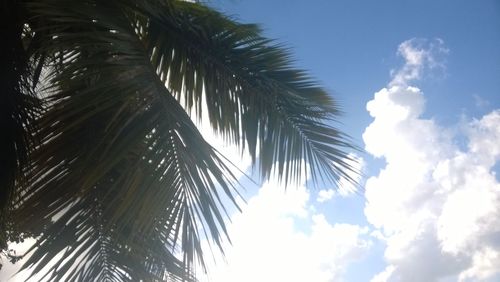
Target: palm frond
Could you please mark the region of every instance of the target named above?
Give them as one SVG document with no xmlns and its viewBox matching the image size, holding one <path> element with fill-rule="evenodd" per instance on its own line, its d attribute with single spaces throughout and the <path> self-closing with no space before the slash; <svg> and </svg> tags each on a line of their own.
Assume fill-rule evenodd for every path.
<svg viewBox="0 0 500 282">
<path fill-rule="evenodd" d="M 35 116 L 36 129 L 31 132 L 40 143 L 25 145 L 30 154 L 22 168 L 24 181 L 18 183 L 11 205 L 20 228 L 40 236 L 25 267 L 44 274 L 49 281 L 69 280 L 154 281 L 168 278 L 192 281 L 191 268 L 196 261 L 204 265 L 201 241 L 205 237 L 222 249 L 221 239 L 228 237 L 224 222 L 226 201 L 235 205 L 236 181 L 220 154 L 204 140 L 189 115 L 193 109 L 198 116 L 206 109 L 213 128 L 226 140 L 248 149 L 262 176 L 267 178 L 275 171 L 283 181 L 298 181 L 306 167 L 310 167 L 313 179 L 337 180 L 351 169 L 344 150 L 352 147 L 345 136 L 329 124 L 338 117 L 339 110 L 331 97 L 302 71 L 293 68 L 288 51 L 261 36 L 256 25 L 242 25 L 202 5 L 180 1 L 157 0 L 141 1 L 124 0 L 96 1 L 41 0 L 23 2 L 32 36 L 29 49 L 32 80 L 28 85 L 32 87 L 40 77 L 40 64 L 47 73 L 43 110 Z"/>
<path fill-rule="evenodd" d="M 348 177 L 347 171 L 353 170 L 345 160 L 349 158 L 345 149 L 356 149 L 345 134 L 328 124 L 337 119 L 340 112 L 331 97 L 302 71 L 294 68 L 286 49 L 261 36 L 257 26 L 238 24 L 215 11 L 197 4 L 180 1 L 148 1 L 130 8 L 135 13 L 136 29 L 148 48 L 152 63 L 156 68 L 158 74 L 187 109 L 196 111 L 199 117 L 203 108 L 207 109 L 212 126 L 222 137 L 241 146 L 243 151 L 246 145 L 255 163 L 259 163 L 261 175 L 266 179 L 274 169 L 280 179 L 298 182 L 307 162 L 311 170 L 312 178 L 317 182 L 319 178 L 336 183 L 340 177 Z M 201 104 L 205 93 L 206 105 Z M 142 11 L 137 18 L 137 10 Z"/>
<path fill-rule="evenodd" d="M 186 277 L 190 282 L 194 279 L 187 269 L 183 267 L 183 263 L 169 252 L 164 242 L 159 239 L 158 233 L 152 233 L 146 234 L 136 231 L 131 228 L 124 229 L 120 232 L 107 226 L 108 222 L 102 221 L 103 203 L 97 202 L 99 190 L 95 189 L 93 193 L 95 197 L 84 200 L 79 200 L 75 203 L 52 225 L 41 236 L 33 247 L 34 253 L 23 266 L 23 270 L 30 268 L 31 275 L 28 279 L 32 278 L 47 281 L 164 281 L 167 276 L 173 281 L 183 281 Z M 124 237 L 134 236 L 132 240 L 125 240 Z"/>
<path fill-rule="evenodd" d="M 28 162 L 31 150 L 37 143 L 33 135 L 36 130 L 35 121 L 40 114 L 41 106 L 39 98 L 34 91 L 40 78 L 40 71 L 44 58 L 34 56 L 32 46 L 36 45 L 37 39 L 24 24 L 24 11 L 19 3 L 15 1 L 5 1 L 2 5 L 1 16 L 3 37 L 2 50 L 0 57 L 1 74 L 0 79 L 0 90 L 3 96 L 0 105 L 0 127 L 3 131 L 0 135 L 0 145 L 2 149 L 0 156 L 2 163 L 0 170 L 0 252 L 7 248 L 7 241 L 18 241 L 25 236 L 16 228 L 16 222 L 12 220 L 11 209 L 11 202 L 16 192 L 16 185 L 25 183 L 23 171 Z"/>
<path fill-rule="evenodd" d="M 155 73 L 144 47 L 129 22 L 125 22 L 118 5 L 60 4 L 36 2 L 29 7 L 49 23 L 45 27 L 52 39 L 44 48 L 47 53 L 61 52 L 65 63 L 52 72 L 48 110 L 38 122 L 40 129 L 38 133 L 43 145 L 33 153 L 29 176 L 32 182 L 21 190 L 16 215 L 22 224 L 44 234 L 34 252 L 42 254 L 53 248 L 54 240 L 63 235 L 53 235 L 53 232 L 68 232 L 68 238 L 77 238 L 77 229 L 68 227 L 67 219 L 77 215 L 78 208 L 70 208 L 74 215 L 66 211 L 76 200 L 105 202 L 100 220 L 120 233 L 125 229 L 133 229 L 142 234 L 149 234 L 159 226 L 163 226 L 164 244 L 174 246 L 178 237 L 185 256 L 183 262 L 189 267 L 197 257 L 202 262 L 199 227 L 205 225 L 204 231 L 220 245 L 221 232 L 225 234 L 221 191 L 233 202 L 233 176 L 213 148 L 205 142 L 192 121 Z M 81 249 L 79 240 L 65 242 L 70 251 Z M 53 227 L 38 226 L 40 217 L 54 220 Z M 165 256 L 173 256 L 173 249 L 164 248 Z M 131 235 L 121 243 L 126 244 L 135 237 Z M 100 190 L 99 197 L 91 191 Z"/>
</svg>

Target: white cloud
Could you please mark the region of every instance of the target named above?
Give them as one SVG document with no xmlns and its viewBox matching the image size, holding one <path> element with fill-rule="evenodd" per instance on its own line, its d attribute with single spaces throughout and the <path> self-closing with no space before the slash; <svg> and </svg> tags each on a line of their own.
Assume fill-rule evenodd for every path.
<svg viewBox="0 0 500 282">
<path fill-rule="evenodd" d="M 356 225 L 346 224 L 332 224 L 328 222 L 323 214 L 316 213 L 310 202 L 310 194 L 303 185 L 299 187 L 288 187 L 286 191 L 275 182 L 267 182 L 259 191 L 243 208 L 243 213 L 233 215 L 229 229 L 232 243 L 225 246 L 225 261 L 218 257 L 216 264 L 209 265 L 209 277 L 201 281 L 291 281 L 313 281 L 317 282 L 336 281 L 341 281 L 347 267 L 351 263 L 363 257 L 371 245 L 368 239 L 368 229 Z"/>
<path fill-rule="evenodd" d="M 425 44 L 420 41 L 410 40 L 401 44 L 398 52 L 405 60 L 405 65 L 395 73 L 388 87 L 381 89 L 367 105 L 367 109 L 374 120 L 366 129 L 363 135 L 366 150 L 371 154 L 386 159 L 386 165 L 379 174 L 367 180 L 365 213 L 367 220 L 377 228 L 387 245 L 384 256 L 388 264 L 386 269 L 374 277 L 372 281 L 436 281 L 449 276 L 465 280 L 481 281 L 499 272 L 500 258 L 500 184 L 491 170 L 500 157 L 500 110 L 494 111 L 478 120 L 468 122 L 461 136 L 469 141 L 467 149 L 463 150 L 454 145 L 452 130 L 439 126 L 434 120 L 422 118 L 425 105 L 425 99 L 422 90 L 409 85 L 413 80 L 421 78 L 424 67 L 440 67 L 434 54 L 448 52 L 441 41 L 431 44 Z"/>
<path fill-rule="evenodd" d="M 379 273 L 373 277 L 370 281 L 371 282 L 383 282 L 387 281 L 394 271 L 395 267 L 392 265 L 388 265 L 385 270 Z"/>
<path fill-rule="evenodd" d="M 444 46 L 444 41 L 439 38 L 431 41 L 423 39 L 414 38 L 401 43 L 398 49 L 398 53 L 405 61 L 405 65 L 397 71 L 393 71 L 393 79 L 389 84 L 389 86 L 393 86 L 398 85 L 405 86 L 410 82 L 421 78 L 424 70 L 445 71 L 445 65 L 442 56 L 449 53 L 449 50 Z"/>
<path fill-rule="evenodd" d="M 469 279 L 474 279 L 474 278 L 483 280 L 491 276 L 500 270 L 500 252 L 497 251 L 490 248 L 484 248 L 474 254 L 472 263 L 471 267 L 461 273 L 459 277 L 459 281 L 466 281 Z"/>
<path fill-rule="evenodd" d="M 316 201 L 320 203 L 322 203 L 332 199 L 336 193 L 335 190 L 336 189 L 321 189 L 318 193 L 318 195 Z"/>
</svg>

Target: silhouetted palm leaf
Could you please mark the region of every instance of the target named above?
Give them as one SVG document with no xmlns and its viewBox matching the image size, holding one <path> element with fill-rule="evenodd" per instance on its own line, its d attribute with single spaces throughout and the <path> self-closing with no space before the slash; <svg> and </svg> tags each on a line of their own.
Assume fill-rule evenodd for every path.
<svg viewBox="0 0 500 282">
<path fill-rule="evenodd" d="M 33 124 L 41 109 L 39 101 L 35 94 L 35 89 L 38 84 L 44 58 L 39 56 L 33 56 L 33 51 L 38 44 L 38 36 L 34 35 L 24 24 L 21 11 L 15 13 L 11 12 L 19 9 L 19 5 L 14 1 L 5 1 L 2 6 L 1 13 L 2 36 L 3 40 L 0 58 L 0 87 L 3 96 L 0 105 L 0 145 L 2 149 L 0 156 L 2 165 L 0 169 L 0 250 L 7 248 L 7 240 L 18 240 L 20 236 L 16 231 L 15 222 L 11 221 L 10 202 L 15 193 L 16 183 L 23 183 L 25 179 L 22 172 L 23 167 L 27 164 L 31 148 L 37 143 L 33 136 L 35 130 Z"/>
<path fill-rule="evenodd" d="M 329 95 L 308 78 L 302 71 L 292 68 L 287 51 L 260 36 L 257 26 L 239 24 L 202 5 L 180 1 L 155 0 L 145 1 L 120 0 L 98 1 L 39 0 L 23 2 L 27 24 L 36 36 L 37 47 L 30 52 L 33 62 L 43 62 L 46 73 L 43 113 L 36 114 L 36 120 L 22 125 L 23 130 L 33 123 L 36 130 L 26 131 L 40 143 L 24 150 L 30 153 L 27 164 L 22 166 L 24 181 L 19 181 L 11 205 L 15 210 L 15 220 L 21 229 L 39 235 L 25 268 L 32 267 L 34 273 L 45 273 L 50 281 L 69 280 L 152 281 L 170 279 L 193 280 L 191 269 L 195 260 L 204 265 L 200 241 L 205 237 L 221 248 L 221 238 L 226 237 L 224 198 L 235 204 L 235 179 L 220 154 L 203 139 L 188 113 L 193 110 L 199 117 L 206 110 L 213 128 L 225 139 L 249 151 L 262 176 L 267 179 L 274 171 L 284 181 L 297 181 L 308 166 L 314 181 L 320 178 L 334 182 L 351 170 L 344 149 L 352 147 L 338 130 L 327 124 L 338 116 L 338 109 Z"/>
</svg>

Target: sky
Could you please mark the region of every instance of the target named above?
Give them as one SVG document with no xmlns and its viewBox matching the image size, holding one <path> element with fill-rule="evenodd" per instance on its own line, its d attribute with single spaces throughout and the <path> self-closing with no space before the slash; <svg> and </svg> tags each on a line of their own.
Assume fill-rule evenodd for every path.
<svg viewBox="0 0 500 282">
<path fill-rule="evenodd" d="M 291 47 L 297 66 L 308 70 L 342 104 L 344 112 L 340 126 L 365 152 L 354 152 L 364 176 L 359 178 L 363 188 L 355 194 L 350 186 L 309 189 L 305 182 L 297 187 L 282 187 L 273 179 L 247 189 L 242 213 L 236 212 L 232 215 L 229 230 L 232 243 L 225 246 L 225 257 L 216 254 L 203 281 L 368 281 L 372 282 L 399 281 L 500 281 L 500 93 L 500 1 L 386 1 L 260 1 L 214 1 L 209 4 L 244 23 L 259 23 L 267 36 Z M 240 164 L 249 164 L 246 158 Z"/>
<path fill-rule="evenodd" d="M 326 282 L 335 281 L 403 282 L 500 281 L 500 2 L 492 0 L 471 1 L 459 0 L 381 0 L 377 1 L 337 0 L 271 0 L 211 0 L 210 5 L 244 23 L 259 23 L 267 36 L 291 48 L 297 67 L 308 70 L 343 106 L 340 128 L 351 136 L 354 143 L 363 148 L 365 152 L 352 152 L 363 175 L 359 179 L 363 189 L 356 192 L 347 182 L 340 187 L 322 185 L 317 189 L 307 188 L 306 182 L 296 187 L 282 187 L 275 179 L 255 184 L 242 175 L 242 183 L 246 185 L 245 202 L 241 201 L 242 213 L 234 211 L 230 217 L 229 232 L 233 244 L 225 243 L 225 257 L 215 252 L 215 259 L 208 258 L 208 274 L 200 273 L 202 281 L 212 282 L 247 281 L 303 281 Z M 207 131 L 205 135 L 211 143 L 220 148 L 245 171 L 250 163 L 247 155 L 240 160 L 236 149 L 224 146 Z"/>
</svg>

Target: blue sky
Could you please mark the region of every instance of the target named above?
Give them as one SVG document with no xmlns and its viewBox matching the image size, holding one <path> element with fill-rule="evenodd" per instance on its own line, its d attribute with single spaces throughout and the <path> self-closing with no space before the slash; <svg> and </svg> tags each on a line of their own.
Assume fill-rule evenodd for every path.
<svg viewBox="0 0 500 282">
<path fill-rule="evenodd" d="M 312 1 L 267 1 L 218 0 L 210 2 L 222 11 L 244 22 L 259 23 L 264 30 L 266 35 L 288 45 L 292 48 L 298 66 L 306 69 L 341 100 L 347 113 L 343 121 L 353 136 L 360 136 L 364 127 L 370 120 L 364 105 L 378 88 L 390 79 L 389 70 L 398 67 L 401 63 L 395 52 L 399 43 L 412 38 L 442 39 L 450 50 L 447 58 L 447 76 L 421 81 L 420 86 L 426 90 L 429 106 L 428 111 L 447 123 L 456 122 L 461 112 L 467 110 L 474 114 L 480 114 L 474 109 L 468 109 L 474 102 L 473 94 L 477 94 L 485 99 L 494 101 L 500 91 L 500 85 L 497 81 L 500 74 L 500 3 L 496 1 L 429 0 L 415 1 L 349 1 L 345 0 L 337 1 L 316 0 Z M 444 103 L 449 106 L 444 109 L 440 106 Z"/>
<path fill-rule="evenodd" d="M 233 214 L 231 233 L 233 245 L 227 247 L 226 257 L 213 264 L 209 281 L 408 281 L 498 281 L 500 265 L 500 196 L 498 161 L 500 157 L 500 49 L 500 1 L 488 1 L 227 1 L 217 0 L 209 4 L 245 23 L 259 23 L 267 36 L 291 47 L 298 67 L 306 69 L 340 101 L 345 112 L 340 125 L 366 153 L 358 153 L 364 171 L 362 196 L 325 186 L 318 190 L 307 190 L 304 186 L 283 188 L 273 181 L 249 189 L 247 193 L 248 204 L 243 207 L 243 214 Z"/>
</svg>

